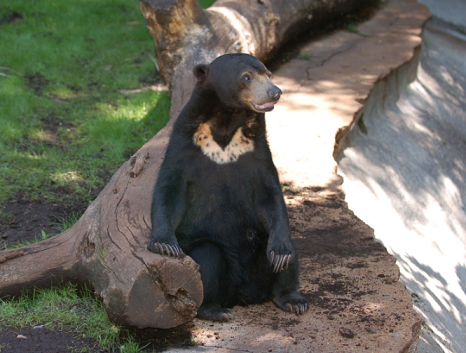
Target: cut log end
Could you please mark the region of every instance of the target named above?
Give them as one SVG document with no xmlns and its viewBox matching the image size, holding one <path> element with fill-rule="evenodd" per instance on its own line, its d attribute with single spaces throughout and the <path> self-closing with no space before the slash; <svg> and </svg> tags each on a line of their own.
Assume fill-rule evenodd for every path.
<svg viewBox="0 0 466 353">
<path fill-rule="evenodd" d="M 197 264 L 187 256 L 182 260 L 155 256 L 159 261 L 154 261 L 150 253 L 145 259 L 151 259 L 152 263 L 146 262 L 146 267 L 140 272 L 126 298 L 124 298 L 120 288 L 111 288 L 106 296 L 107 300 L 106 306 L 110 319 L 121 324 L 135 326 L 139 328 L 155 327 L 165 329 L 181 325 L 195 317 L 198 309 L 202 302 L 203 295 L 202 286 Z"/>
</svg>

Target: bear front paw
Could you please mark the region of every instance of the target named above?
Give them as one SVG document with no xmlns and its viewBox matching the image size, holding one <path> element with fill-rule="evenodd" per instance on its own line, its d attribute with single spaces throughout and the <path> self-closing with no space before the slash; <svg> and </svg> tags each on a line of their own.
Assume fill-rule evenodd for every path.
<svg viewBox="0 0 466 353">
<path fill-rule="evenodd" d="M 276 251 L 271 251 L 270 250 L 269 255 L 270 266 L 273 266 L 273 272 L 276 273 L 280 272 L 283 270 L 288 269 L 288 267 L 292 259 L 292 254 L 279 254 L 274 252 Z"/>
<path fill-rule="evenodd" d="M 180 257 L 184 256 L 184 254 L 178 244 L 173 244 L 161 243 L 153 241 L 151 241 L 148 245 L 147 249 L 152 252 L 157 253 L 161 255 L 167 255 L 172 257 L 176 257 L 180 258 Z"/>
</svg>

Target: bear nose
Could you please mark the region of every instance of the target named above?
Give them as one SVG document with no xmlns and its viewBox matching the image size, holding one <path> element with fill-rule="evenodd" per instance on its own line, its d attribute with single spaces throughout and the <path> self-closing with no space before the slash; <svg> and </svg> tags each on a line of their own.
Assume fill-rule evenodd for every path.
<svg viewBox="0 0 466 353">
<path fill-rule="evenodd" d="M 282 92 L 278 87 L 274 86 L 273 87 L 269 89 L 268 93 L 270 98 L 271 98 L 275 101 L 278 101 L 282 93 Z"/>
</svg>

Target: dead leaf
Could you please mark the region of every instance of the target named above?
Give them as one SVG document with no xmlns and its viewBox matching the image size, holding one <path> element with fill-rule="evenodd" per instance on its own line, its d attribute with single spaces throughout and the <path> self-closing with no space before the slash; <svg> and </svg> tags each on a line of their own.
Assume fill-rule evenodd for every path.
<svg viewBox="0 0 466 353">
<path fill-rule="evenodd" d="M 58 98 L 53 98 L 54 101 L 58 103 L 66 104 L 70 104 L 69 103 L 65 101 Z"/>
</svg>

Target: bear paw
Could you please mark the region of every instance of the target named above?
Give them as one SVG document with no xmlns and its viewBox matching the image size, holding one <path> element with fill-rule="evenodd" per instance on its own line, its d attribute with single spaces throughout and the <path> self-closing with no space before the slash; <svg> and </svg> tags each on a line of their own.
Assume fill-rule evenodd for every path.
<svg viewBox="0 0 466 353">
<path fill-rule="evenodd" d="M 176 257 L 180 258 L 180 257 L 184 256 L 184 254 L 178 244 L 173 244 L 161 243 L 153 241 L 151 241 L 148 245 L 148 249 L 152 252 L 157 253 L 161 255 L 167 255 L 172 257 Z"/>
<path fill-rule="evenodd" d="M 274 304 L 284 311 L 294 313 L 301 315 L 309 310 L 309 303 L 307 299 L 306 299 L 297 292 L 294 292 L 281 296 L 273 300 Z"/>
<path fill-rule="evenodd" d="M 233 320 L 235 317 L 233 313 L 230 309 L 224 308 L 216 304 L 210 303 L 202 304 L 200 308 L 198 309 L 197 318 L 205 320 L 208 320 L 224 322 Z"/>
</svg>

